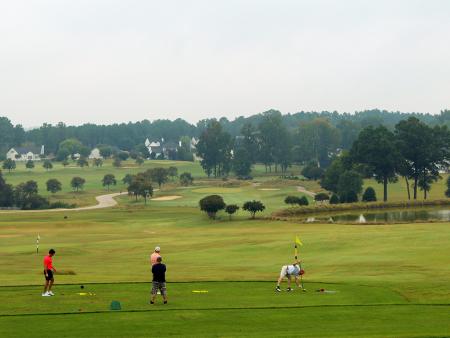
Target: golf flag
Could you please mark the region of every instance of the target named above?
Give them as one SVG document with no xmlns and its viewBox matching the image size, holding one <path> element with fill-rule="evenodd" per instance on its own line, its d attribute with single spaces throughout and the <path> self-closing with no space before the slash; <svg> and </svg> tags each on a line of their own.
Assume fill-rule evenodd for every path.
<svg viewBox="0 0 450 338">
<path fill-rule="evenodd" d="M 295 247 L 294 245 L 295 251 L 295 259 L 297 262 L 298 256 L 298 245 L 303 246 L 303 245 L 301 241 L 297 235 L 295 238 Z"/>
</svg>

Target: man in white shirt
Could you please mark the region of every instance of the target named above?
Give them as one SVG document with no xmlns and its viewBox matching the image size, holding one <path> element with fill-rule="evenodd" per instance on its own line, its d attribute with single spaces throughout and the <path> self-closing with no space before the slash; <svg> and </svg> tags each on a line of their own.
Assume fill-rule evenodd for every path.
<svg viewBox="0 0 450 338">
<path fill-rule="evenodd" d="M 291 280 L 292 276 L 294 276 L 297 287 L 301 287 L 299 282 L 299 278 L 302 273 L 303 275 L 303 270 L 301 269 L 299 263 L 301 263 L 297 261 L 291 265 L 286 265 L 282 266 L 279 278 L 278 279 L 276 289 L 277 292 L 281 292 L 280 283 L 281 285 L 282 279 L 286 277 L 288 282 L 288 286 L 287 291 L 292 291 L 291 284 Z"/>
</svg>

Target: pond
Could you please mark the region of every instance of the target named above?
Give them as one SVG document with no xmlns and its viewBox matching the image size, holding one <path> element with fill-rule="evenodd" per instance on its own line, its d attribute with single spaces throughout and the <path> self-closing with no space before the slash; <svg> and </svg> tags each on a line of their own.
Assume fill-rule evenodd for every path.
<svg viewBox="0 0 450 338">
<path fill-rule="evenodd" d="M 308 217 L 305 222 L 323 222 L 350 223 L 392 223 L 401 222 L 434 221 L 450 221 L 450 207 L 446 207 L 444 208 L 422 208 L 398 210 L 368 211 L 364 211 L 355 213 L 343 214 L 337 214 L 330 216 L 325 216 L 321 215 Z"/>
</svg>

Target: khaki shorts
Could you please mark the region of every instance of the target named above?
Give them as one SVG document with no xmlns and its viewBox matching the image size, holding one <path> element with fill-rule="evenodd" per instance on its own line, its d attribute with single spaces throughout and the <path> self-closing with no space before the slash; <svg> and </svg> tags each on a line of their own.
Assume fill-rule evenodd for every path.
<svg viewBox="0 0 450 338">
<path fill-rule="evenodd" d="M 165 282 L 161 282 L 153 281 L 152 284 L 152 288 L 151 293 L 152 295 L 156 295 L 158 291 L 158 289 L 161 293 L 161 295 L 165 296 L 167 293 L 166 288 L 166 284 Z"/>
</svg>

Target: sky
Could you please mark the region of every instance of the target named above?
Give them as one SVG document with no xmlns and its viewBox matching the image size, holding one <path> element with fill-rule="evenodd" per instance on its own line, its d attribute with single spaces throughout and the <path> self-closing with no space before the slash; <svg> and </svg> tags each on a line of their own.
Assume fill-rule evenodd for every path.
<svg viewBox="0 0 450 338">
<path fill-rule="evenodd" d="M 205 118 L 225 116 L 230 119 L 276 109 L 284 112 L 335 110 L 341 112 L 351 112 L 375 108 L 397 111 L 438 113 L 450 107 L 450 0 L 440 0 L 166 0 L 162 1 L 144 0 L 0 0 L 0 115 L 28 127 L 61 121 L 69 124 L 126 122 L 130 121 L 181 118 L 193 122 Z"/>
</svg>

